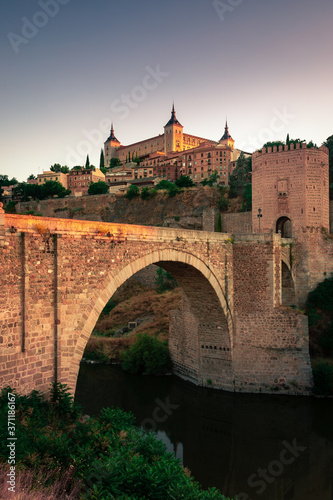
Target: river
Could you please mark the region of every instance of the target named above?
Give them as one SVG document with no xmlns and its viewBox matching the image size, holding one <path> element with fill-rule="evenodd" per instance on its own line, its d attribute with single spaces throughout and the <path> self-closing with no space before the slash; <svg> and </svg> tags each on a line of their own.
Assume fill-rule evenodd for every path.
<svg viewBox="0 0 333 500">
<path fill-rule="evenodd" d="M 115 406 L 134 413 L 138 425 L 155 431 L 157 435 L 205 488 L 215 486 L 227 496 L 239 495 L 239 500 L 259 499 L 266 500 L 333 500 L 333 400 L 300 397 L 238 394 L 197 387 L 174 376 L 154 377 L 132 375 L 124 372 L 120 366 L 81 363 L 75 399 L 82 407 L 86 414 L 97 415 L 102 407 Z"/>
</svg>

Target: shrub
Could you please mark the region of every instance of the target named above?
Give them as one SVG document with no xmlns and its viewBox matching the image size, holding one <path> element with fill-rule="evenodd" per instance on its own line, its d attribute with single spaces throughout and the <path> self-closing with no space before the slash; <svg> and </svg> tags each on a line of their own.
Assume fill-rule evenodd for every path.
<svg viewBox="0 0 333 500">
<path fill-rule="evenodd" d="M 170 355 L 167 345 L 155 338 L 143 333 L 138 335 L 136 341 L 122 356 L 123 361 L 122 366 L 125 371 L 147 375 L 159 375 L 164 374 L 170 370 L 172 366 Z"/>
<path fill-rule="evenodd" d="M 51 399 L 47 401 L 42 394 L 36 391 L 26 396 L 16 395 L 16 429 L 20 445 L 16 448 L 17 472 L 29 477 L 24 484 L 26 488 L 20 497 L 29 499 L 36 498 L 125 499 L 143 498 L 168 499 L 175 498 L 209 500 L 227 500 L 215 487 L 204 492 L 173 455 L 167 452 L 166 446 L 152 434 L 147 434 L 134 426 L 135 419 L 133 415 L 116 408 L 107 408 L 102 410 L 99 418 L 84 419 L 80 409 L 75 405 L 66 387 L 59 384 L 53 387 Z M 8 392 L 14 392 L 9 387 L 1 391 L 0 400 L 0 433 L 5 436 L 8 430 Z M 7 441 L 3 439 L 0 443 L 0 480 L 6 477 L 2 470 L 8 471 L 8 454 Z M 48 490 L 59 491 L 59 496 L 47 496 Z M 0 485 L 0 497 L 3 491 Z M 23 486 L 21 481 L 17 485 Z"/>
<path fill-rule="evenodd" d="M 177 287 L 177 282 L 173 276 L 171 274 L 159 267 L 156 272 L 156 276 L 154 284 L 156 285 L 157 289 L 158 292 L 163 293 L 168 290 L 171 290 Z"/>
<path fill-rule="evenodd" d="M 136 197 L 139 196 L 139 190 L 138 186 L 134 185 L 131 185 L 129 189 L 127 191 L 125 195 L 126 198 L 130 200 L 131 200 Z"/>
<path fill-rule="evenodd" d="M 156 185 L 156 189 L 159 190 L 169 190 L 174 188 L 175 186 L 175 184 L 167 180 L 163 179 Z"/>
<path fill-rule="evenodd" d="M 144 187 L 141 192 L 141 199 L 146 200 L 150 199 L 156 194 L 156 190 L 153 190 L 147 187 Z"/>
<path fill-rule="evenodd" d="M 327 362 L 321 362 L 314 366 L 313 371 L 315 390 L 316 393 L 322 395 L 333 395 L 333 365 Z"/>
<path fill-rule="evenodd" d="M 118 304 L 111 298 L 107 303 L 101 313 L 101 316 L 105 316 L 109 315 L 109 314 L 113 308 Z"/>
<path fill-rule="evenodd" d="M 191 178 L 187 175 L 183 175 L 178 179 L 176 179 L 175 183 L 177 187 L 193 187 L 194 185 L 194 183 Z"/>
<path fill-rule="evenodd" d="M 8 214 L 16 213 L 16 209 L 15 207 L 17 202 L 10 200 L 7 204 L 4 209 L 5 211 L 5 213 L 10 213 Z"/>
</svg>

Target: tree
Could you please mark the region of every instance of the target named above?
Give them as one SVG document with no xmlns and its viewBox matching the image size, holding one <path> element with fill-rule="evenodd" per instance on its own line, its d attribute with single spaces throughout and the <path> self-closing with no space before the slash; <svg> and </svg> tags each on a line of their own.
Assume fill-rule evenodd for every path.
<svg viewBox="0 0 333 500">
<path fill-rule="evenodd" d="M 111 169 L 117 166 L 118 166 L 122 165 L 121 160 L 120 162 L 119 158 L 111 158 L 109 164 L 109 168 Z"/>
<path fill-rule="evenodd" d="M 69 170 L 68 166 L 62 166 L 58 163 L 56 163 L 50 167 L 50 170 L 56 173 L 68 173 L 69 171 Z"/>
<path fill-rule="evenodd" d="M 193 187 L 194 185 L 193 181 L 192 180 L 189 176 L 185 175 L 182 175 L 180 178 L 175 181 L 176 186 L 181 187 Z"/>
<path fill-rule="evenodd" d="M 89 155 L 87 155 L 85 166 L 85 169 L 89 169 L 90 165 Z"/>
<path fill-rule="evenodd" d="M 102 148 L 100 154 L 99 168 L 102 172 L 103 170 L 101 169 L 105 169 L 104 153 Z"/>
<path fill-rule="evenodd" d="M 132 157 L 132 161 L 136 163 L 137 163 L 138 166 L 140 162 L 141 161 L 140 156 L 136 155 L 138 154 L 136 152 L 134 157 Z"/>
<path fill-rule="evenodd" d="M 307 148 L 314 148 L 318 149 L 317 143 L 316 145 L 311 139 L 307 144 Z"/>
<path fill-rule="evenodd" d="M 58 163 L 56 163 L 50 167 L 50 171 L 58 173 L 61 172 L 61 165 Z"/>
<path fill-rule="evenodd" d="M 65 188 L 60 182 L 56 181 L 47 181 L 41 185 L 40 188 L 41 190 L 40 195 L 40 199 L 45 199 L 50 198 L 56 196 L 59 198 L 63 198 L 71 193 L 71 190 Z M 33 184 L 30 186 L 34 186 Z"/>
<path fill-rule="evenodd" d="M 0 175 L 0 186 L 9 186 L 13 185 L 18 184 L 18 182 L 16 178 L 14 177 L 11 179 L 8 178 L 8 175 Z"/>
<path fill-rule="evenodd" d="M 215 170 L 210 176 L 208 179 L 206 178 L 200 183 L 204 186 L 206 186 L 207 185 L 211 187 L 216 183 L 217 183 L 218 179 L 219 179 L 219 175 L 217 170 Z"/>
<path fill-rule="evenodd" d="M 220 196 L 218 200 L 218 205 L 219 209 L 223 212 L 226 212 L 229 207 L 230 204 L 229 199 L 227 196 L 227 187 L 225 186 L 219 186 Z"/>
<path fill-rule="evenodd" d="M 88 194 L 91 195 L 105 194 L 107 193 L 109 188 L 108 184 L 103 181 L 99 180 L 99 181 L 94 183 L 90 183 L 88 190 Z"/>
<path fill-rule="evenodd" d="M 32 180 L 36 179 L 36 176 L 34 174 L 30 174 L 27 180 Z"/>
<path fill-rule="evenodd" d="M 237 160 L 236 167 L 232 173 L 229 178 L 229 198 L 235 198 L 239 196 L 243 196 L 246 184 L 251 183 L 252 157 L 246 158 L 243 152 L 242 152 Z"/>
</svg>

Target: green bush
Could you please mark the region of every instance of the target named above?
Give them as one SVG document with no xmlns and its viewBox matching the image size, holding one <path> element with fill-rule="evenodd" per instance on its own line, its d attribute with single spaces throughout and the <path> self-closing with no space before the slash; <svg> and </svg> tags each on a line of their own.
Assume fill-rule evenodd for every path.
<svg viewBox="0 0 333 500">
<path fill-rule="evenodd" d="M 147 375 L 159 375 L 167 373 L 171 369 L 172 365 L 169 350 L 166 344 L 153 337 L 143 333 L 138 335 L 136 341 L 129 349 L 129 350 L 122 354 L 123 363 L 122 364 L 123 369 L 132 373 L 135 373 Z"/>
<path fill-rule="evenodd" d="M 141 192 L 141 197 L 143 200 L 147 200 L 150 199 L 156 195 L 156 191 L 155 189 L 151 189 L 147 187 L 144 187 Z"/>
<path fill-rule="evenodd" d="M 333 365 L 327 362 L 321 362 L 314 366 L 313 371 L 315 390 L 316 393 L 322 395 L 333 395 Z"/>
<path fill-rule="evenodd" d="M 156 185 L 156 189 L 159 190 L 168 190 L 172 189 L 176 187 L 175 184 L 167 180 L 163 179 Z"/>
<path fill-rule="evenodd" d="M 182 175 L 179 179 L 176 179 L 175 183 L 177 187 L 192 187 L 194 186 L 194 182 L 192 180 L 190 176 L 186 175 Z"/>
<path fill-rule="evenodd" d="M 179 462 L 153 434 L 148 434 L 135 427 L 133 415 L 116 408 L 107 408 L 102 410 L 99 417 L 86 419 L 64 385 L 58 384 L 52 388 L 50 400 L 46 400 L 42 394 L 36 391 L 26 396 L 16 395 L 16 432 L 19 437 L 20 446 L 16 446 L 17 469 L 21 471 L 31 471 L 33 480 L 31 491 L 39 493 L 38 498 L 48 498 L 45 488 L 62 479 L 68 471 L 72 471 L 60 498 L 67 498 L 75 488 L 81 492 L 70 498 L 91 499 L 136 499 L 150 498 L 158 500 L 176 499 L 227 500 L 215 487 L 205 491 L 184 470 Z M 7 388 L 0 393 L 0 431 L 3 436 L 7 435 L 8 392 L 13 393 L 13 389 Z M 3 439 L 0 443 L 0 466 L 6 464 L 8 459 L 7 441 Z"/>
<path fill-rule="evenodd" d="M 134 185 L 131 185 L 129 189 L 127 191 L 125 195 L 126 198 L 130 200 L 131 200 L 136 197 L 140 195 L 138 186 Z"/>
<path fill-rule="evenodd" d="M 101 316 L 105 316 L 109 315 L 109 314 L 114 307 L 116 307 L 117 303 L 111 298 L 107 303 L 103 309 L 101 313 Z"/>
<path fill-rule="evenodd" d="M 88 189 L 88 194 L 91 195 L 105 194 L 108 192 L 109 188 L 108 184 L 105 182 L 101 180 L 98 180 L 98 182 L 91 182 Z"/>
<path fill-rule="evenodd" d="M 168 272 L 159 267 L 158 267 L 154 284 L 155 284 L 159 293 L 163 293 L 168 290 L 172 290 L 178 286 L 177 282 L 173 276 Z"/>
<path fill-rule="evenodd" d="M 4 209 L 5 211 L 5 213 L 7 213 L 11 214 L 16 213 L 16 209 L 15 207 L 17 202 L 10 200 L 6 205 Z"/>
</svg>

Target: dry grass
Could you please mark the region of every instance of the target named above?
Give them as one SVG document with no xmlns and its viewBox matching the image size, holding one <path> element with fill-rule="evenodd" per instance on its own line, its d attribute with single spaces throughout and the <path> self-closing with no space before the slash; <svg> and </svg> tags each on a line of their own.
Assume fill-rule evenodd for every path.
<svg viewBox="0 0 333 500">
<path fill-rule="evenodd" d="M 101 353 L 106 356 L 109 360 L 114 361 L 119 360 L 121 351 L 128 348 L 135 340 L 137 334 L 143 332 L 162 340 L 167 340 L 169 333 L 169 311 L 181 308 L 181 299 L 182 295 L 180 287 L 161 294 L 134 282 L 130 282 L 124 286 L 114 295 L 113 300 L 120 301 L 116 307 L 110 312 L 108 316 L 101 316 L 97 322 L 95 330 L 102 333 L 106 333 L 110 330 L 117 330 L 122 327 L 127 326 L 128 322 L 141 318 L 144 320 L 137 328 L 131 331 L 123 337 L 118 338 L 97 336 L 92 334 L 87 344 L 86 353 L 97 352 Z"/>
<path fill-rule="evenodd" d="M 103 332 L 117 327 L 126 326 L 130 322 L 142 317 L 149 318 L 149 320 L 135 330 L 138 331 L 147 331 L 147 327 L 151 331 L 146 333 L 158 335 L 160 333 L 167 333 L 169 328 L 169 311 L 173 309 L 180 309 L 181 303 L 181 289 L 179 288 L 160 294 L 153 290 L 144 290 L 122 301 L 112 310 L 108 316 L 101 317 L 98 321 L 95 328 L 98 331 Z"/>
<path fill-rule="evenodd" d="M 62 475 L 61 479 L 56 481 L 49 487 L 44 486 L 47 480 L 51 477 L 51 473 L 45 476 L 45 474 L 40 471 L 37 473 L 29 470 L 17 471 L 16 470 L 15 493 L 7 490 L 9 485 L 7 482 L 8 478 L 7 474 L 9 470 L 5 467 L 0 465 L 0 499 L 5 500 L 72 500 L 80 498 L 80 486 L 78 482 L 74 487 L 70 487 L 70 485 L 73 481 L 72 476 L 72 472 L 68 471 Z"/>
</svg>

